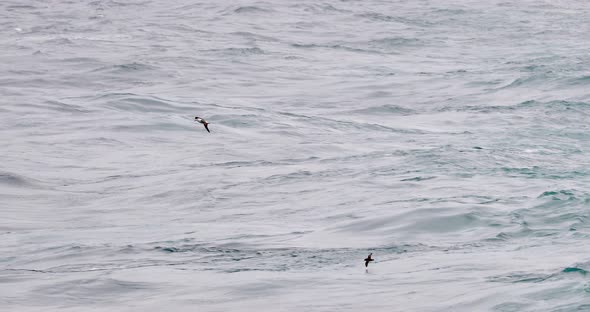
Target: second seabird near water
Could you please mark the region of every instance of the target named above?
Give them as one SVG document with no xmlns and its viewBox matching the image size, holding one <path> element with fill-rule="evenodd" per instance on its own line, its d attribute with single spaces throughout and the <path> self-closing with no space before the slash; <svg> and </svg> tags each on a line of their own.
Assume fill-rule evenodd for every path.
<svg viewBox="0 0 590 312">
<path fill-rule="evenodd" d="M 374 259 L 372 259 L 372 254 L 371 252 L 365 260 L 364 258 L 365 264 L 365 266 L 368 267 L 369 262 L 374 261 Z"/>
<path fill-rule="evenodd" d="M 204 125 L 205 129 L 210 133 L 210 129 L 209 131 L 208 126 L 209 123 L 207 121 L 200 117 L 195 117 L 195 121 L 196 121 Z"/>
</svg>

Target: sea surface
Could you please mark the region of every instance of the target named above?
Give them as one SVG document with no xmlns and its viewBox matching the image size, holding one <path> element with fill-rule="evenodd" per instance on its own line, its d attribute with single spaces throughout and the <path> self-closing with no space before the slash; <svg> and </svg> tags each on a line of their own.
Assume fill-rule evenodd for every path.
<svg viewBox="0 0 590 312">
<path fill-rule="evenodd" d="M 0 2 L 0 312 L 183 311 L 457 311 L 590 311 L 590 2 L 580 0 L 481 1 L 477 0 L 242 1 L 82 0 L 78 1 L 4 0 Z M 193 119 L 196 115 L 209 121 L 210 134 Z M 366 269 L 363 260 L 370 252 L 375 259 Z"/>
</svg>

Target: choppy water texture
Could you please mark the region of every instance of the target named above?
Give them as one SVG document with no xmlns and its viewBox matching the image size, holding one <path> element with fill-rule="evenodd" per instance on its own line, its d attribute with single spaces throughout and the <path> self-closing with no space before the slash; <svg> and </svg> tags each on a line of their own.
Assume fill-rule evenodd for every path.
<svg viewBox="0 0 590 312">
<path fill-rule="evenodd" d="M 590 23 L 590 5 L 585 1 L 284 1 L 55 1 L 7 0 L 0 2 L 0 140 L 0 307 L 8 311 L 590 311 L 590 128 Z M 362 261 L 370 251 L 376 259 L 366 272 Z M 211 135 L 193 117 L 205 117 L 210 123 Z"/>
</svg>

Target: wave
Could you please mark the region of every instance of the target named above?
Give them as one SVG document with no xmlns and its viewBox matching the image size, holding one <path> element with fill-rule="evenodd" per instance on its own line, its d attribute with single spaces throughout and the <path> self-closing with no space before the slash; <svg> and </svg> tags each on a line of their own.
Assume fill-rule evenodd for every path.
<svg viewBox="0 0 590 312">
<path fill-rule="evenodd" d="M 295 48 L 312 49 L 319 48 L 339 50 L 350 52 L 365 53 L 377 54 L 381 54 L 381 52 L 376 50 L 367 49 L 355 47 L 350 46 L 346 44 L 300 44 L 296 43 L 290 45 Z"/>
<path fill-rule="evenodd" d="M 569 85 L 586 85 L 590 84 L 590 75 L 585 75 L 581 76 L 569 79 L 568 82 Z"/>
<path fill-rule="evenodd" d="M 46 286 L 41 286 L 35 287 L 33 291 L 37 294 L 37 300 L 46 300 L 49 302 L 56 300 L 63 302 L 74 298 L 82 304 L 91 305 L 104 305 L 115 302 L 123 299 L 112 299 L 115 298 L 122 298 L 126 294 L 141 292 L 153 287 L 151 283 L 125 281 L 118 279 L 98 276 L 98 277 L 79 278 L 66 281 L 54 282 Z"/>
<path fill-rule="evenodd" d="M 392 23 L 394 22 L 410 26 L 429 27 L 434 25 L 434 22 L 427 20 L 429 19 L 424 19 L 420 18 L 416 19 L 409 18 L 405 16 L 394 16 L 376 12 L 364 12 L 366 13 L 355 14 L 355 17 L 366 19 L 373 21 Z"/>
<path fill-rule="evenodd" d="M 94 1 L 89 4 L 93 5 L 108 6 L 121 7 L 125 7 L 136 6 L 143 7 L 149 4 L 151 1 L 147 0 L 147 1 L 143 0 L 127 1 L 127 0 L 123 2 L 123 1 L 108 0 L 104 1 Z"/>
<path fill-rule="evenodd" d="M 508 274 L 488 277 L 488 281 L 492 282 L 509 283 L 540 283 L 545 282 L 551 280 L 556 280 L 566 278 L 568 274 L 574 273 L 579 275 L 584 276 L 588 275 L 589 271 L 579 266 L 587 266 L 587 263 L 578 265 L 567 267 L 559 271 L 552 273 L 545 274 L 541 273 L 537 273 L 525 272 L 522 271 L 518 272 L 512 272 Z"/>
<path fill-rule="evenodd" d="M 308 44 L 303 44 L 297 43 L 291 44 L 292 47 L 310 49 L 319 48 L 339 50 L 351 52 L 367 53 L 372 54 L 399 54 L 402 49 L 413 48 L 418 48 L 427 44 L 424 41 L 416 38 L 398 37 L 386 37 L 384 38 L 374 39 L 366 41 L 344 42 L 336 42 L 329 44 L 316 44 L 312 43 Z"/>
<path fill-rule="evenodd" d="M 98 102 L 101 106 L 116 110 L 130 112 L 174 112 L 186 114 L 186 112 L 194 110 L 195 106 L 171 101 L 154 96 L 148 95 L 142 95 L 131 93 L 108 93 L 90 98 L 89 101 L 94 102 Z"/>
<path fill-rule="evenodd" d="M 217 49 L 201 50 L 204 52 L 219 54 L 230 56 L 242 56 L 263 55 L 267 53 L 263 50 L 257 47 L 250 47 L 248 48 L 231 48 Z"/>
<path fill-rule="evenodd" d="M 224 15 L 233 15 L 237 14 L 240 15 L 246 15 L 253 14 L 251 15 L 262 14 L 268 14 L 269 12 L 273 12 L 273 10 L 268 6 L 264 7 L 253 5 L 247 5 L 245 6 L 232 6 L 223 10 L 222 13 Z"/>
<path fill-rule="evenodd" d="M 6 8 L 7 11 L 20 10 L 31 10 L 38 9 L 37 7 L 30 5 L 10 5 L 6 6 Z"/>
<path fill-rule="evenodd" d="M 369 46 L 379 47 L 383 49 L 397 48 L 401 47 L 416 46 L 421 46 L 425 43 L 421 40 L 416 38 L 400 37 L 385 37 L 387 38 L 374 39 L 367 42 Z"/>
<path fill-rule="evenodd" d="M 362 265 L 362 259 L 370 252 L 379 253 L 380 261 L 385 262 L 389 258 L 398 254 L 420 251 L 432 248 L 421 244 L 404 244 L 383 246 L 369 249 L 355 248 L 265 248 L 237 244 L 233 243 L 232 247 L 183 244 L 179 245 L 158 246 L 154 247 L 154 251 L 165 253 L 175 258 L 180 257 L 185 259 L 192 255 L 193 260 L 201 264 L 204 270 L 217 270 L 226 273 L 234 273 L 246 271 L 289 271 L 312 270 L 331 266 L 348 267 Z M 300 232 L 289 233 L 298 236 L 304 234 Z"/>
<path fill-rule="evenodd" d="M 241 31 L 232 33 L 230 34 L 234 35 L 239 36 L 244 38 L 251 39 L 258 41 L 277 42 L 281 41 L 280 40 L 274 37 L 262 35 L 250 32 L 244 31 Z"/>
<path fill-rule="evenodd" d="M 528 100 L 516 104 L 496 105 L 471 105 L 455 107 L 447 106 L 438 109 L 436 110 L 441 112 L 450 111 L 464 111 L 488 113 L 498 112 L 503 113 L 512 113 L 520 111 L 530 111 L 539 112 L 539 108 L 545 111 L 558 112 L 565 112 L 590 114 L 590 102 L 574 101 L 560 100 L 546 101 Z"/>
<path fill-rule="evenodd" d="M 366 12 L 368 13 L 355 14 L 356 17 L 364 18 L 369 19 L 375 21 L 396 22 L 401 22 L 401 19 L 398 17 L 388 15 L 380 13 L 370 12 Z"/>
<path fill-rule="evenodd" d="M 316 4 L 318 3 L 311 4 L 299 3 L 301 4 L 296 4 L 289 7 L 291 9 L 302 9 L 302 11 L 316 14 L 331 13 L 335 12 L 340 13 L 349 13 L 352 11 L 337 8 L 332 5 L 328 4 Z"/>
<path fill-rule="evenodd" d="M 407 116 L 416 114 L 418 113 L 414 110 L 399 106 L 390 104 L 386 104 L 384 105 L 376 106 L 360 109 L 350 111 L 350 113 L 358 114 L 371 115 L 381 115 L 385 114 L 388 115 L 392 115 Z"/>
<path fill-rule="evenodd" d="M 517 168 L 513 167 L 501 167 L 493 171 L 495 171 L 504 173 L 506 176 L 515 177 L 523 177 L 533 179 L 562 180 L 571 179 L 576 179 L 584 177 L 590 175 L 590 171 L 574 170 L 568 170 L 558 169 L 558 170 L 536 166 Z"/>
<path fill-rule="evenodd" d="M 24 176 L 4 171 L 0 171 L 0 185 L 15 187 L 32 187 L 36 186 L 36 183 L 31 179 Z"/>
<path fill-rule="evenodd" d="M 49 100 L 51 101 L 46 101 L 43 106 L 44 108 L 48 108 L 51 110 L 59 112 L 76 113 L 88 113 L 92 111 L 80 105 L 66 103 L 61 101 Z"/>
<path fill-rule="evenodd" d="M 105 72 L 121 74 L 136 72 L 152 71 L 158 69 L 155 67 L 147 64 L 136 62 L 128 63 L 114 65 L 104 66 L 93 70 L 90 72 Z"/>
</svg>

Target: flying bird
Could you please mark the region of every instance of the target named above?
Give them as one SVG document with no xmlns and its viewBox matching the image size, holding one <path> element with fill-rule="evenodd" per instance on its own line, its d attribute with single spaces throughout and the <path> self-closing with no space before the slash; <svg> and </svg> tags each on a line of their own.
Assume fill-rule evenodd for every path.
<svg viewBox="0 0 590 312">
<path fill-rule="evenodd" d="M 210 129 L 209 131 L 208 126 L 209 123 L 207 121 L 200 117 L 195 117 L 195 121 L 196 121 L 204 125 L 205 129 L 210 133 Z"/>
<path fill-rule="evenodd" d="M 373 261 L 375 260 L 371 258 L 372 254 L 371 252 L 365 260 L 364 258 L 365 264 L 365 266 L 368 267 L 369 262 Z"/>
</svg>

